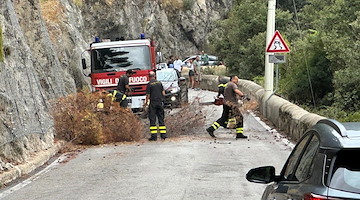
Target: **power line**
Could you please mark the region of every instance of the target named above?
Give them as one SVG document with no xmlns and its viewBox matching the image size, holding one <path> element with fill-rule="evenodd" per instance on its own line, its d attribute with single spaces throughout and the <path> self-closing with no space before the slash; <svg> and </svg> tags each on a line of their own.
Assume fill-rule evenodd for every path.
<svg viewBox="0 0 360 200">
<path fill-rule="evenodd" d="M 315 98 L 312 84 L 310 76 L 310 72 L 307 59 L 306 53 L 304 49 L 303 50 L 303 55 L 307 72 L 307 75 L 309 83 L 311 93 L 313 102 L 314 108 L 316 107 L 316 102 Z M 292 0 L 294 8 L 294 10 L 296 21 L 297 28 L 300 34 L 300 36 L 303 40 L 304 38 L 304 37 L 300 28 L 299 20 L 296 5 L 295 0 Z"/>
</svg>

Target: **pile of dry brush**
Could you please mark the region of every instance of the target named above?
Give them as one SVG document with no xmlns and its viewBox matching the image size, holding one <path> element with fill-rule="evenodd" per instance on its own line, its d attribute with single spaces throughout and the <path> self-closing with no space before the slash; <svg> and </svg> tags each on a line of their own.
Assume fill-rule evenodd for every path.
<svg viewBox="0 0 360 200">
<path fill-rule="evenodd" d="M 56 100 L 53 104 L 53 110 L 52 114 L 55 122 L 56 138 L 71 142 L 75 144 L 95 145 L 107 143 L 127 141 L 139 141 L 143 136 L 143 125 L 137 116 L 136 116 L 129 110 L 120 107 L 118 102 L 112 102 L 110 97 L 105 93 L 98 93 L 81 92 Z M 99 111 L 97 107 L 100 98 L 104 100 L 104 108 Z"/>
<path fill-rule="evenodd" d="M 144 137 L 144 131 L 144 127 L 147 122 L 142 122 L 137 115 L 133 114 L 131 110 L 120 107 L 118 102 L 112 102 L 110 97 L 105 93 L 101 93 L 79 92 L 79 93 L 58 99 L 52 103 L 52 114 L 55 122 L 56 138 L 77 144 L 90 145 L 94 145 L 117 142 L 130 141 L 138 141 Z M 189 104 L 183 106 L 179 111 L 170 115 L 166 115 L 165 122 L 167 129 L 168 137 L 176 137 L 182 135 L 192 135 L 198 133 L 199 129 L 203 130 L 207 114 L 203 112 L 202 107 L 199 102 L 199 98 L 197 98 Z M 256 101 L 244 101 L 243 106 L 236 105 L 236 110 L 244 114 L 250 110 L 256 109 L 258 105 Z M 104 108 L 99 111 L 97 107 L 100 98 L 104 101 Z M 149 130 L 147 126 L 145 130 Z"/>
<path fill-rule="evenodd" d="M 171 137 L 174 137 L 182 135 L 186 135 L 195 134 L 197 128 L 202 128 L 204 125 L 206 117 L 199 103 L 199 99 L 197 97 L 195 100 L 190 103 L 186 105 L 183 105 L 179 112 L 177 112 L 171 115 L 166 116 L 165 121 L 167 128 L 168 135 Z"/>
</svg>

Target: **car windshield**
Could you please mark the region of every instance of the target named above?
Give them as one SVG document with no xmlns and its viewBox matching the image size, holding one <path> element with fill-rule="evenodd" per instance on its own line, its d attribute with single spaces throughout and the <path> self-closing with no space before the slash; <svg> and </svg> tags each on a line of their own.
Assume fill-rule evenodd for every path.
<svg viewBox="0 0 360 200">
<path fill-rule="evenodd" d="M 140 70 L 147 69 L 151 69 L 150 53 L 149 46 L 132 46 L 130 47 L 115 47 L 100 49 L 95 49 L 91 51 L 92 59 L 92 66 L 93 72 L 99 73 L 104 72 L 108 72 L 125 71 L 129 69 L 135 69 Z"/>
<path fill-rule="evenodd" d="M 343 150 L 338 153 L 334 166 L 334 172 L 329 187 L 340 190 L 349 192 L 360 193 L 360 163 L 357 159 L 359 154 L 360 154 L 360 150 Z"/>
</svg>

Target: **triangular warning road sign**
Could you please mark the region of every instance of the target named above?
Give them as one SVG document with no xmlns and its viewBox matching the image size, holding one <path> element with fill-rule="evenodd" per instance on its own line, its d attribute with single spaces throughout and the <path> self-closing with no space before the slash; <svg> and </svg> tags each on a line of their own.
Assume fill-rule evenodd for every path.
<svg viewBox="0 0 360 200">
<path fill-rule="evenodd" d="M 277 53 L 285 53 L 290 52 L 290 50 L 282 37 L 279 31 L 276 30 L 272 39 L 267 48 L 266 52 Z"/>
</svg>

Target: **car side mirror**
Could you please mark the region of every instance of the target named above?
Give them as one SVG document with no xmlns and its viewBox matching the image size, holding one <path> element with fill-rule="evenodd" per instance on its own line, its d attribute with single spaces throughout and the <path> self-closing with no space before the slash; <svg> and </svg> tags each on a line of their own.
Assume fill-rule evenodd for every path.
<svg viewBox="0 0 360 200">
<path fill-rule="evenodd" d="M 266 166 L 264 167 L 260 167 L 252 169 L 246 174 L 246 179 L 251 182 L 258 183 L 266 184 L 275 181 L 275 168 L 272 166 Z"/>
<path fill-rule="evenodd" d="M 86 62 L 85 58 L 82 58 L 82 68 L 85 69 L 87 68 L 86 63 Z"/>
</svg>

